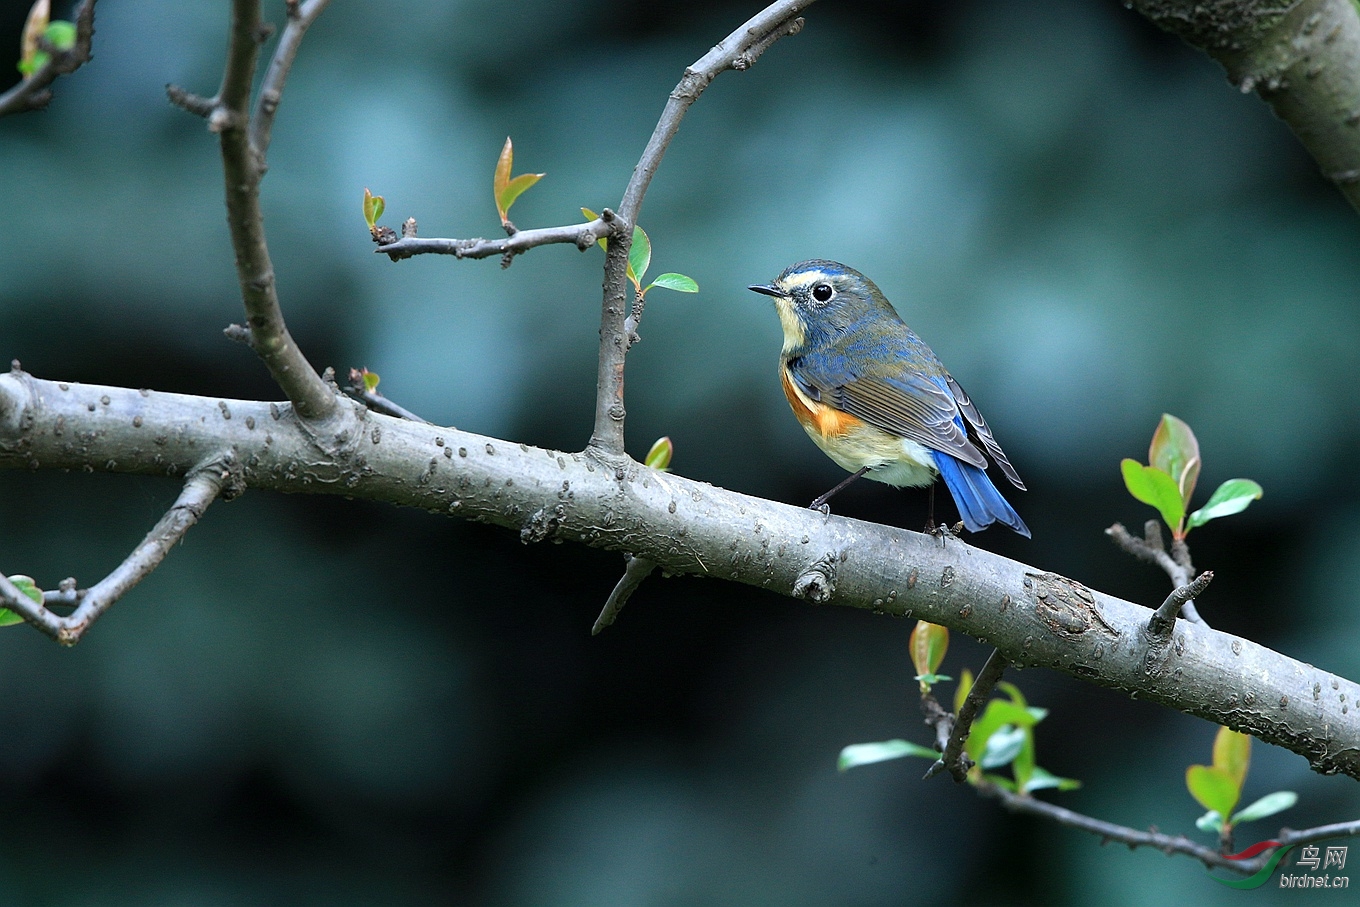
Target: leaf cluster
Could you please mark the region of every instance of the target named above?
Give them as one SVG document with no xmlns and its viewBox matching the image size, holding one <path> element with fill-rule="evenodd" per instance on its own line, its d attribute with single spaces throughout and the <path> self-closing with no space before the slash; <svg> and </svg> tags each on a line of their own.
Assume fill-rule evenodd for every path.
<svg viewBox="0 0 1360 907">
<path fill-rule="evenodd" d="M 1134 498 L 1157 509 L 1177 540 L 1184 539 L 1190 530 L 1214 519 L 1244 511 L 1253 500 L 1261 498 L 1263 491 L 1259 484 L 1249 479 L 1228 479 L 1217 488 L 1204 507 L 1186 514 L 1201 468 L 1199 445 L 1193 432 L 1185 422 L 1169 414 L 1164 414 L 1154 434 L 1149 451 L 1149 462 L 1146 466 L 1129 457 L 1121 461 L 1121 470 L 1126 487 Z"/>
</svg>

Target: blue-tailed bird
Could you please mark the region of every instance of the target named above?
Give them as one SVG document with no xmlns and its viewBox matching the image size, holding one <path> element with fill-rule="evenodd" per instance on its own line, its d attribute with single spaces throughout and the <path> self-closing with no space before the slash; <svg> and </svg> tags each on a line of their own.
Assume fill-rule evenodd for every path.
<svg viewBox="0 0 1360 907">
<path fill-rule="evenodd" d="M 875 284 L 855 269 L 830 260 L 810 260 L 791 265 L 769 285 L 752 285 L 748 289 L 773 297 L 784 335 L 780 364 L 781 384 L 796 417 L 816 445 L 851 476 L 814 502 L 815 508 L 860 476 L 895 486 L 932 487 L 937 475 L 942 477 L 968 530 L 978 532 L 996 521 L 1029 538 L 1030 530 L 985 473 L 989 457 L 1017 489 L 1025 487 L 978 410 L 933 352 L 903 321 Z"/>
</svg>

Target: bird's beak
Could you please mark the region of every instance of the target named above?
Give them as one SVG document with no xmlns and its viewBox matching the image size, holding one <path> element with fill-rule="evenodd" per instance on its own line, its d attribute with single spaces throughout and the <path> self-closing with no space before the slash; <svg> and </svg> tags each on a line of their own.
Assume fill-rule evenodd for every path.
<svg viewBox="0 0 1360 907">
<path fill-rule="evenodd" d="M 788 294 L 776 287 L 771 285 L 751 285 L 747 289 L 765 295 L 778 298 L 785 298 Z"/>
</svg>

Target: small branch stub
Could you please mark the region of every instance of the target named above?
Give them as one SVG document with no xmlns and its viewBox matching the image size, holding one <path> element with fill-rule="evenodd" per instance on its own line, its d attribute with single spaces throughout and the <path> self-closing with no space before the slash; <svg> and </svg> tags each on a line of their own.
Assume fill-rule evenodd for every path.
<svg viewBox="0 0 1360 907">
<path fill-rule="evenodd" d="M 1191 582 L 1177 588 L 1167 597 L 1148 622 L 1148 632 L 1154 637 L 1164 639 L 1170 635 L 1176 619 L 1183 607 L 1203 593 L 1213 579 L 1213 571 L 1205 571 Z"/>
</svg>

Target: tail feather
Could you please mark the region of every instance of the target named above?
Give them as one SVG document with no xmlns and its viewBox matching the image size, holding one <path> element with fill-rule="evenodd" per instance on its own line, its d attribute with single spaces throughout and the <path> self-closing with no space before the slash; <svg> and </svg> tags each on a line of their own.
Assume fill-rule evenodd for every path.
<svg viewBox="0 0 1360 907">
<path fill-rule="evenodd" d="M 1029 529 L 1016 512 L 995 487 L 984 470 L 940 452 L 933 452 L 936 465 L 959 511 L 966 528 L 972 532 L 978 532 L 995 522 L 1000 522 L 1026 538 L 1031 536 Z"/>
</svg>

